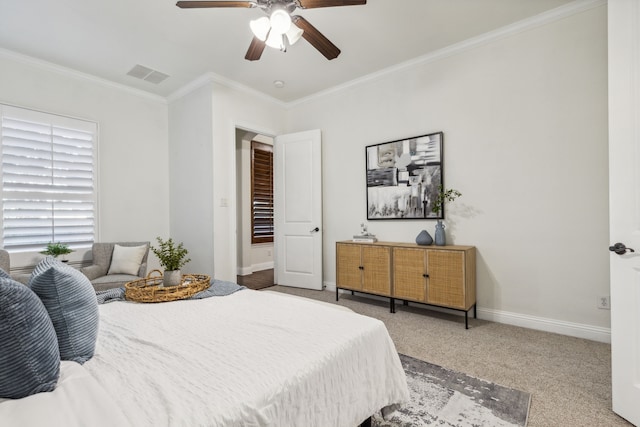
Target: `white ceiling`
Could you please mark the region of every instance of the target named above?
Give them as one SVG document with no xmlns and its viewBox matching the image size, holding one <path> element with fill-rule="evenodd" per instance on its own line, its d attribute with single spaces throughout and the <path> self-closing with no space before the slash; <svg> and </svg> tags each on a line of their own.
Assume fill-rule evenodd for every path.
<svg viewBox="0 0 640 427">
<path fill-rule="evenodd" d="M 179 9 L 173 0 L 0 0 L 0 47 L 162 96 L 168 96 L 204 74 L 212 72 L 285 102 L 296 100 L 446 47 L 572 2 L 568 0 L 369 0 L 366 5 L 303 10 L 298 8 L 295 13 L 304 17 L 341 49 L 342 54 L 330 62 L 303 39 L 284 53 L 267 47 L 259 61 L 249 62 L 244 57 L 252 36 L 248 22 L 264 14 L 260 10 L 243 8 Z M 130 77 L 125 74 L 137 63 L 170 75 L 168 79 L 157 85 Z M 283 79 L 286 87 L 279 89 L 272 83 Z"/>
</svg>

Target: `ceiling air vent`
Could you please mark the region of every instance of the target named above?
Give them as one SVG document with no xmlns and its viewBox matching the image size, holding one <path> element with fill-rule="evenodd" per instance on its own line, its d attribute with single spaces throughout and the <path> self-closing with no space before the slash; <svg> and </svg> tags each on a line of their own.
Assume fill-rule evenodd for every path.
<svg viewBox="0 0 640 427">
<path fill-rule="evenodd" d="M 147 81 L 156 84 L 160 83 L 170 76 L 163 73 L 141 65 L 137 63 L 127 74 L 127 75 Z"/>
</svg>

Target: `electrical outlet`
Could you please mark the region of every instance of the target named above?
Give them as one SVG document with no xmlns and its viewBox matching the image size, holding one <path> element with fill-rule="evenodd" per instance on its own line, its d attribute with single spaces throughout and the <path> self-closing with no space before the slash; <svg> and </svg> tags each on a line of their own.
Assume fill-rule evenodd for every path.
<svg viewBox="0 0 640 427">
<path fill-rule="evenodd" d="M 608 296 L 599 296 L 597 300 L 597 308 L 599 309 L 603 309 L 610 310 L 610 296 L 606 295 Z"/>
</svg>

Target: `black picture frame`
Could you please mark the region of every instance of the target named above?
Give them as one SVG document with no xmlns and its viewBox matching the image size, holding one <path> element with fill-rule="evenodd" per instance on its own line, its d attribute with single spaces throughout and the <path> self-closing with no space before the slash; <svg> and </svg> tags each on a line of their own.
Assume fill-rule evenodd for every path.
<svg viewBox="0 0 640 427">
<path fill-rule="evenodd" d="M 366 146 L 367 208 L 367 220 L 412 219 L 444 219 L 444 206 L 436 213 L 432 211 L 440 188 L 444 188 L 443 179 L 443 148 L 444 136 L 442 131 L 414 137 Z"/>
</svg>

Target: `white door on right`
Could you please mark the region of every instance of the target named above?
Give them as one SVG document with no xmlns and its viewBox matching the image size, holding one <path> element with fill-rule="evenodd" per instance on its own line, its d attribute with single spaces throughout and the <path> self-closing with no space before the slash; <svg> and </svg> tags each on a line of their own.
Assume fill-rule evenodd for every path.
<svg viewBox="0 0 640 427">
<path fill-rule="evenodd" d="M 640 0 L 609 0 L 608 6 L 609 92 L 609 165 L 610 189 L 611 287 L 612 382 L 613 410 L 633 424 L 640 426 Z"/>
</svg>

